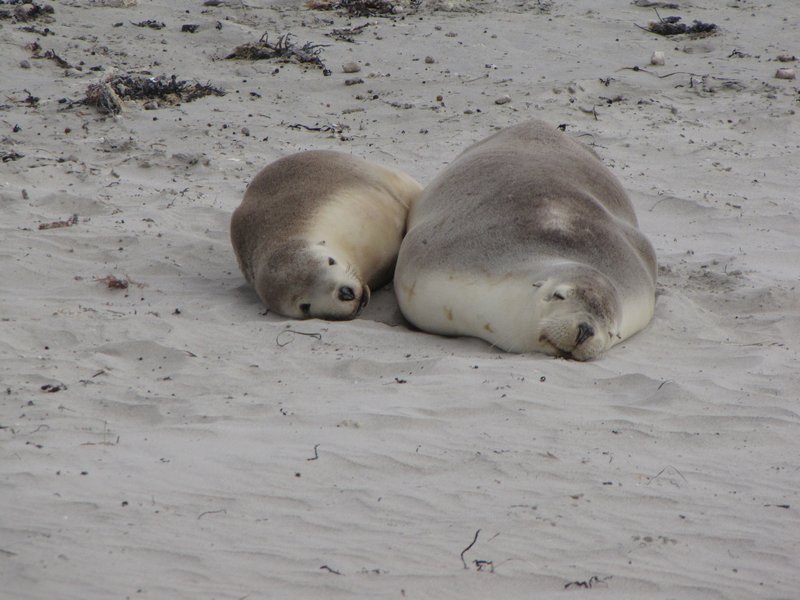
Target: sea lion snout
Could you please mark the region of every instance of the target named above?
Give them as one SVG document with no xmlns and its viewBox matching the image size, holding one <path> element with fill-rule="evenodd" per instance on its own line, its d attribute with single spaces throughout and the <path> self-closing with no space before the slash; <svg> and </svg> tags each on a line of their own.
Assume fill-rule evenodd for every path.
<svg viewBox="0 0 800 600">
<path fill-rule="evenodd" d="M 579 345 L 583 343 L 587 340 L 595 335 L 595 331 L 593 327 L 589 324 L 585 322 L 578 323 L 578 333 L 576 339 L 576 345 Z"/>
</svg>

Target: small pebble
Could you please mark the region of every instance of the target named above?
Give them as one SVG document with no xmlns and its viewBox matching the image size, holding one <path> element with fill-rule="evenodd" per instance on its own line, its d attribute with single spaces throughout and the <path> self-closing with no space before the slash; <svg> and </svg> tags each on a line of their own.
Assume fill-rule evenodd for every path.
<svg viewBox="0 0 800 600">
<path fill-rule="evenodd" d="M 665 55 L 663 51 L 654 51 L 651 56 L 650 65 L 661 66 L 665 64 Z"/>
<path fill-rule="evenodd" d="M 346 63 L 342 66 L 343 73 L 356 73 L 361 71 L 361 66 L 354 62 L 350 62 Z"/>
<path fill-rule="evenodd" d="M 345 84 L 346 86 L 350 86 L 364 83 L 364 80 L 361 78 L 353 78 L 345 80 Z"/>
<path fill-rule="evenodd" d="M 431 64 L 435 63 L 435 62 L 434 58 L 430 56 L 426 56 L 424 60 L 425 64 Z"/>
<path fill-rule="evenodd" d="M 19 65 L 21 69 L 29 69 L 31 66 L 30 62 L 27 60 L 22 60 Z"/>
<path fill-rule="evenodd" d="M 777 57 L 778 62 L 793 62 L 797 60 L 797 57 L 793 55 L 787 54 L 782 54 Z"/>
<path fill-rule="evenodd" d="M 500 105 L 502 105 L 510 102 L 511 101 L 511 97 L 507 95 L 505 95 L 500 97 L 495 100 L 495 104 Z"/>
<path fill-rule="evenodd" d="M 792 80 L 796 78 L 796 74 L 795 69 L 791 68 L 779 68 L 775 74 L 775 78 L 782 79 Z"/>
</svg>

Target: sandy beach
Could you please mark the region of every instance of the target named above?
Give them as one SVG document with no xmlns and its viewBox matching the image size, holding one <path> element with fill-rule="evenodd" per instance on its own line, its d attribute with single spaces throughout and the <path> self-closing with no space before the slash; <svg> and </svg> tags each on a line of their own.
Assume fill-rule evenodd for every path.
<svg viewBox="0 0 800 600">
<path fill-rule="evenodd" d="M 0 1 L 0 471 L 0 599 L 422 599 L 590 597 L 594 599 L 792 599 L 800 596 L 800 225 L 799 210 L 800 84 L 787 76 L 800 66 L 800 6 L 794 0 L 678 1 L 678 8 L 657 8 L 658 15 L 716 24 L 713 32 L 664 36 L 648 31 L 657 9 L 625 0 L 429 0 L 399 3 L 387 14 L 349 15 L 346 8 L 279 0 L 63 0 L 40 10 Z M 581 363 L 537 354 L 507 354 L 477 339 L 440 337 L 409 329 L 400 315 L 391 287 L 377 291 L 361 316 L 350 322 L 292 321 L 266 311 L 239 271 L 229 240 L 229 220 L 251 178 L 267 163 L 302 149 L 334 149 L 404 170 L 424 185 L 471 143 L 534 116 L 591 145 L 628 191 L 660 261 L 656 311 L 651 325 L 594 362 Z M 226 58 L 242 45 L 261 41 L 309 58 Z M 126 98 L 120 94 L 150 80 L 176 90 L 156 98 Z M 664 65 L 650 64 L 654 52 L 664 53 Z"/>
</svg>

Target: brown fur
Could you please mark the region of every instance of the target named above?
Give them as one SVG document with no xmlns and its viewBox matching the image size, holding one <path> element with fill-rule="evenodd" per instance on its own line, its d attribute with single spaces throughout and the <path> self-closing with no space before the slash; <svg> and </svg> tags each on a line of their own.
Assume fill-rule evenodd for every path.
<svg viewBox="0 0 800 600">
<path fill-rule="evenodd" d="M 388 282 L 404 230 L 408 209 L 420 193 L 421 187 L 405 174 L 342 153 L 329 151 L 307 151 L 287 156 L 270 164 L 260 171 L 246 189 L 242 203 L 233 213 L 231 223 L 231 240 L 241 271 L 266 305 L 276 312 L 299 318 L 310 316 L 332 319 L 352 318 L 369 298 L 369 286 L 378 287 Z M 313 303 L 303 297 L 322 298 L 324 294 L 335 294 L 337 285 L 352 288 L 358 297 L 345 307 L 325 297 L 323 302 Z M 388 241 L 380 247 L 370 247 L 375 233 L 369 229 L 370 225 L 386 228 L 378 233 Z M 301 315 L 298 307 L 302 302 L 325 307 Z M 376 226 L 375 216 L 386 217 Z"/>
</svg>

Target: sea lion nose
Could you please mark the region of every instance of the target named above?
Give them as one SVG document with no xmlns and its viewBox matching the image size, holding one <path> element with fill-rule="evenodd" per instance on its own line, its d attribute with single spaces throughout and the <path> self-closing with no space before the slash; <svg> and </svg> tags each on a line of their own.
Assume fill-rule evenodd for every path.
<svg viewBox="0 0 800 600">
<path fill-rule="evenodd" d="M 595 334 L 595 331 L 592 326 L 585 322 L 581 322 L 578 326 L 578 334 L 576 340 L 576 345 L 580 345 Z"/>
<path fill-rule="evenodd" d="M 348 286 L 344 286 L 338 289 L 338 296 L 339 300 L 344 301 L 350 301 L 355 299 L 355 294 L 352 288 Z"/>
</svg>

